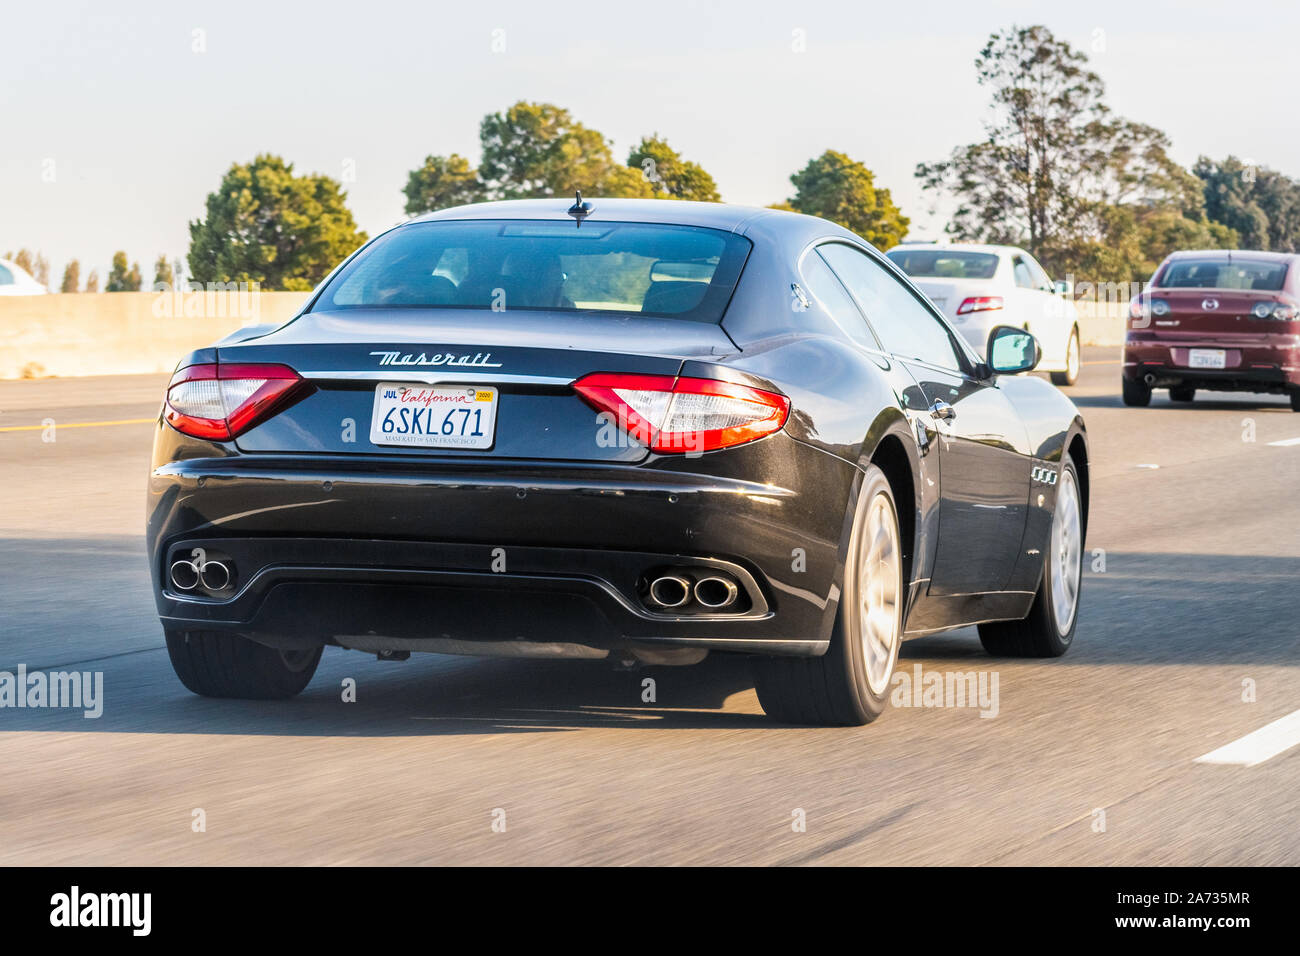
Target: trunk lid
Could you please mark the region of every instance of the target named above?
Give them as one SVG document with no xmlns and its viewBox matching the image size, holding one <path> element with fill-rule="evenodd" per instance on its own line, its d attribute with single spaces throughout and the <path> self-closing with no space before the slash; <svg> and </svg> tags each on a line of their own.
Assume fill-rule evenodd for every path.
<svg viewBox="0 0 1300 956">
<path fill-rule="evenodd" d="M 1170 305 L 1168 313 L 1163 315 L 1156 314 L 1153 308 L 1150 318 L 1150 330 L 1158 332 L 1194 333 L 1212 335 L 1250 335 L 1278 330 L 1278 322 L 1253 318 L 1251 311 L 1257 302 L 1278 302 L 1282 293 L 1272 291 L 1202 288 L 1151 288 L 1150 295 L 1152 302 L 1162 300 Z"/>
<path fill-rule="evenodd" d="M 596 411 L 574 392 L 570 383 L 591 372 L 629 372 L 675 376 L 686 359 L 719 359 L 738 351 L 721 327 L 713 323 L 600 314 L 433 309 L 361 309 L 305 314 L 275 332 L 218 349 L 221 363 L 279 363 L 292 367 L 315 387 L 311 394 L 235 439 L 243 452 L 348 455 L 383 455 L 407 458 L 516 459 L 635 462 L 648 456 L 645 448 L 598 421 Z M 444 385 L 497 390 L 492 445 L 483 450 L 396 445 L 371 440 L 372 416 L 376 416 L 378 386 L 391 383 L 410 387 Z"/>
</svg>

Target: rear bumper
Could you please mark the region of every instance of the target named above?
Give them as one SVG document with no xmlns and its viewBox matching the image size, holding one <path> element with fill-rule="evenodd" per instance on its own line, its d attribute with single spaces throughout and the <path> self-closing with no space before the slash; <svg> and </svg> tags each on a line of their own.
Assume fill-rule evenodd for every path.
<svg viewBox="0 0 1300 956">
<path fill-rule="evenodd" d="M 1130 332 L 1125 343 L 1122 374 L 1126 379 L 1137 381 L 1152 375 L 1152 387 L 1186 386 L 1210 390 L 1268 392 L 1283 393 L 1300 387 L 1300 343 L 1294 335 L 1262 335 L 1250 339 L 1183 336 L 1175 338 L 1166 334 Z M 1225 365 L 1223 369 L 1191 368 L 1190 351 L 1194 349 L 1220 349 L 1224 351 Z"/>
<path fill-rule="evenodd" d="M 786 608 L 780 622 L 757 576 L 742 564 L 714 558 L 646 553 L 413 542 L 259 538 L 251 539 L 192 539 L 176 542 L 175 551 L 186 556 L 192 547 L 202 547 L 239 569 L 232 593 L 219 598 L 182 594 L 165 584 L 158 592 L 159 615 L 166 628 L 230 630 L 272 645 L 291 647 L 331 643 L 361 646 L 386 638 L 395 646 L 419 650 L 421 641 L 562 643 L 604 648 L 684 644 L 726 650 L 808 655 L 821 649 L 816 638 L 790 635 L 802 615 L 797 605 Z M 742 593 L 734 611 L 681 614 L 653 609 L 644 600 L 646 571 L 659 568 L 731 577 Z M 815 629 L 819 615 L 814 613 L 804 624 Z"/>
<path fill-rule="evenodd" d="M 279 647 L 329 643 L 364 647 L 381 637 L 418 651 L 420 641 L 561 642 L 605 648 L 680 645 L 745 652 L 816 655 L 825 651 L 836 606 L 840 539 L 857 469 L 841 460 L 780 435 L 698 460 L 662 459 L 640 467 L 439 464 L 251 456 L 169 459 L 166 446 L 150 480 L 149 549 L 158 613 L 166 628 L 230 630 Z M 726 612 L 655 610 L 644 598 L 648 576 L 665 569 L 723 573 L 738 582 L 742 598 Z M 195 547 L 233 567 L 234 581 L 218 595 L 183 594 L 169 582 L 170 563 L 189 557 Z M 759 484 L 740 474 L 771 474 L 775 480 Z"/>
</svg>

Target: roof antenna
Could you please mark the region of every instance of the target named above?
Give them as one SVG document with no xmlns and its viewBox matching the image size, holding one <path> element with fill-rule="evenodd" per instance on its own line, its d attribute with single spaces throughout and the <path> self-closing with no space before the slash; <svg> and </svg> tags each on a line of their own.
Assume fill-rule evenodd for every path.
<svg viewBox="0 0 1300 956">
<path fill-rule="evenodd" d="M 586 216 L 590 215 L 593 209 L 592 205 L 588 202 L 583 201 L 580 190 L 575 191 L 575 203 L 567 210 L 567 214 L 574 217 L 576 226 L 580 228 L 581 223 Z"/>
</svg>

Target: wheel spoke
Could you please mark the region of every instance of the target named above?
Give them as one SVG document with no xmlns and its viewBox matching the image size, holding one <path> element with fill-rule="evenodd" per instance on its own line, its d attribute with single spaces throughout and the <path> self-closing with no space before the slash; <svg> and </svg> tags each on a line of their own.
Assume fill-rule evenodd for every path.
<svg viewBox="0 0 1300 956">
<path fill-rule="evenodd" d="M 863 654 L 868 684 L 873 692 L 882 694 L 888 681 L 897 649 L 899 634 L 898 606 L 901 581 L 900 552 L 897 535 L 897 522 L 891 505 L 886 497 L 878 494 L 869 505 L 858 550 L 857 576 L 858 602 L 856 627 Z"/>
<path fill-rule="evenodd" d="M 1051 589 L 1053 609 L 1058 629 L 1063 635 L 1069 629 L 1074 617 L 1078 599 L 1082 557 L 1080 501 L 1073 473 L 1062 469 L 1051 535 Z"/>
</svg>

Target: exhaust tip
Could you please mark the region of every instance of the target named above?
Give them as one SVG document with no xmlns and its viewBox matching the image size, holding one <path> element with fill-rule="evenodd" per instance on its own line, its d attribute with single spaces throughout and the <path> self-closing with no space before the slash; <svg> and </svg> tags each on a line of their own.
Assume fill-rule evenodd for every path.
<svg viewBox="0 0 1300 956">
<path fill-rule="evenodd" d="M 199 572 L 199 578 L 205 589 L 209 591 L 219 591 L 223 589 L 230 583 L 231 575 L 229 568 L 221 561 L 209 561 L 204 564 Z"/>
<path fill-rule="evenodd" d="M 653 580 L 650 585 L 649 596 L 651 603 L 659 607 L 670 608 L 680 607 L 688 601 L 691 595 L 691 586 L 689 581 L 682 577 L 675 575 L 663 575 Z"/>
<path fill-rule="evenodd" d="M 191 561 L 179 560 L 170 565 L 169 573 L 172 586 L 180 591 L 191 591 L 198 586 L 200 578 L 199 571 Z"/>
<path fill-rule="evenodd" d="M 1153 373 L 1147 372 L 1144 377 L 1144 383 L 1149 386 L 1153 386 L 1156 381 L 1156 377 Z"/>
<path fill-rule="evenodd" d="M 735 603 L 738 596 L 738 589 L 735 583 L 727 578 L 715 576 L 702 577 L 695 585 L 694 590 L 695 599 L 700 605 L 712 609 L 720 609 L 728 607 Z"/>
</svg>

